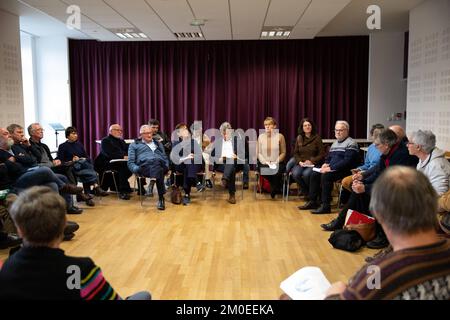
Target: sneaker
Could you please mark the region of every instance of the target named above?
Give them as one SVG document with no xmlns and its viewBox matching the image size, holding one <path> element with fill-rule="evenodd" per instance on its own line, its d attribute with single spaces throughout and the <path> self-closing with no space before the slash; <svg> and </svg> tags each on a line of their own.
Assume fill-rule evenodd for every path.
<svg viewBox="0 0 450 320">
<path fill-rule="evenodd" d="M 190 197 L 189 195 L 185 195 L 182 200 L 183 205 L 187 205 L 191 202 Z"/>
</svg>

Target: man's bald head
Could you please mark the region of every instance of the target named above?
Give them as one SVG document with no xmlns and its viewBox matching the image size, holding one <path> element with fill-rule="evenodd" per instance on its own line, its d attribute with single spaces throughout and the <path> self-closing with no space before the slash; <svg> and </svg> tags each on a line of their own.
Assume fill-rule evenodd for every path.
<svg viewBox="0 0 450 320">
<path fill-rule="evenodd" d="M 395 132 L 396 135 L 398 139 L 398 141 L 400 141 L 404 139 L 406 135 L 405 131 L 401 126 L 397 125 L 393 125 L 388 128 Z"/>
</svg>

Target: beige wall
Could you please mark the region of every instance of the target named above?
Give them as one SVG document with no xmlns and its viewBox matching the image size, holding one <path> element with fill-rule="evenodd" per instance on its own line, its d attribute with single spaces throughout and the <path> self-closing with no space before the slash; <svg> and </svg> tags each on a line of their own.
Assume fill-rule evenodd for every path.
<svg viewBox="0 0 450 320">
<path fill-rule="evenodd" d="M 24 125 L 24 117 L 23 98 L 21 68 L 19 17 L 11 14 L 4 11 L 0 10 L 0 30 L 2 30 L 2 34 L 0 38 L 0 127 L 4 127 L 12 123 L 16 123 Z"/>
<path fill-rule="evenodd" d="M 410 12 L 409 70 L 408 75 L 407 110 L 407 132 L 423 129 L 432 130 L 437 136 L 438 147 L 450 151 L 450 0 L 428 0 Z"/>
</svg>

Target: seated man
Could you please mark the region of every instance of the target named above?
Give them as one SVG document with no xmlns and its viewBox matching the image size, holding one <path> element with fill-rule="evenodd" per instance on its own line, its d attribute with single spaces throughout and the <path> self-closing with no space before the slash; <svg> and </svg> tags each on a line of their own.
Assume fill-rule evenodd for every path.
<svg viewBox="0 0 450 320">
<path fill-rule="evenodd" d="M 109 135 L 101 140 L 101 151 L 95 162 L 96 168 L 100 175 L 106 170 L 113 170 L 117 172 L 117 186 L 119 194 L 120 199 L 129 200 L 130 198 L 131 189 L 128 180 L 132 175 L 127 166 L 127 161 L 121 161 L 110 163 L 111 160 L 128 160 L 128 146 L 122 137 L 123 130 L 119 124 L 112 124 L 109 129 Z M 102 189 L 107 190 L 110 185 L 112 184 L 108 183 L 106 188 L 101 185 Z"/>
<path fill-rule="evenodd" d="M 12 151 L 11 147 L 15 142 L 11 139 L 8 131 L 0 127 L 0 163 L 2 167 L 2 181 L 1 185 L 6 189 L 15 190 L 16 193 L 32 186 L 42 185 L 46 185 L 52 188 L 57 192 L 61 192 L 67 203 L 67 213 L 72 214 L 79 214 L 84 211 L 74 206 L 71 194 L 81 194 L 83 189 L 69 183 L 67 178 L 63 175 L 55 174 L 50 168 L 37 166 L 34 158 L 26 151 L 21 152 L 17 155 Z M 26 167 L 23 163 L 27 163 L 31 166 Z"/>
<path fill-rule="evenodd" d="M 44 135 L 44 130 L 39 123 L 33 123 L 28 126 L 27 130 L 30 137 L 29 142 L 31 146 L 32 152 L 36 158 L 38 166 L 44 166 L 48 167 L 56 173 L 66 176 L 69 181 L 73 184 L 77 184 L 76 178 L 73 172 L 73 168 L 70 166 L 64 166 L 60 159 L 54 159 L 52 155 L 48 146 L 42 142 Z"/>
<path fill-rule="evenodd" d="M 379 133 L 378 137 L 373 142 L 382 155 L 379 161 L 378 165 L 369 170 L 353 175 L 352 193 L 348 202 L 341 211 L 336 219 L 327 224 L 320 225 L 324 230 L 331 231 L 343 228 L 348 208 L 366 214 L 371 215 L 369 208 L 370 196 L 371 189 L 373 184 L 383 171 L 390 166 L 401 165 L 407 166 L 410 162 L 408 152 L 404 143 L 400 142 L 394 131 L 388 129 Z M 377 223 L 377 234 L 375 239 L 366 244 L 369 248 L 378 249 L 384 248 L 389 244 L 381 226 Z"/>
<path fill-rule="evenodd" d="M 88 156 L 84 147 L 78 140 L 78 133 L 76 127 L 66 127 L 65 134 L 67 141 L 58 146 L 58 158 L 65 164 L 72 164 L 75 176 L 83 183 L 84 190 L 86 195 L 91 194 L 91 186 L 93 186 L 92 193 L 98 196 L 108 196 L 107 192 L 101 189 L 98 183 L 98 178 L 91 160 Z M 88 206 L 96 206 L 92 199 L 85 200 L 85 201 Z M 85 199 L 78 199 L 83 200 Z"/>
<path fill-rule="evenodd" d="M 243 165 L 245 162 L 245 141 L 241 140 L 237 135 L 233 135 L 233 130 L 231 126 L 228 122 L 223 122 L 219 128 L 221 136 L 216 138 L 212 145 L 210 150 L 211 154 L 211 158 L 216 171 L 223 172 L 222 182 L 222 186 L 228 189 L 229 193 L 229 197 L 228 202 L 232 204 L 236 204 L 235 191 L 236 193 L 235 178 L 236 171 L 243 170 Z M 243 155 L 239 160 L 238 155 Z"/>
<path fill-rule="evenodd" d="M 351 174 L 350 170 L 358 165 L 359 159 L 359 149 L 358 145 L 353 139 L 349 137 L 349 124 L 345 121 L 337 121 L 335 125 L 335 135 L 337 140 L 332 145 L 326 158 L 325 162 L 320 169 L 320 172 L 313 172 L 310 177 L 309 201 L 304 205 L 299 207 L 300 210 L 317 209 L 310 211 L 315 214 L 331 213 L 331 195 L 334 182 Z M 321 204 L 319 208 L 318 198 L 320 192 L 321 194 Z"/>
<path fill-rule="evenodd" d="M 34 187 L 23 192 L 14 203 L 11 208 L 11 215 L 19 234 L 23 239 L 23 247 L 8 258 L 0 270 L 0 299 L 51 300 L 116 300 L 121 298 L 104 277 L 100 268 L 89 258 L 68 257 L 60 247 L 66 222 L 64 200 L 50 189 L 46 187 Z M 149 300 L 151 295 L 147 292 L 142 292 L 137 296 L 132 297 Z"/>
<path fill-rule="evenodd" d="M 450 299 L 450 245 L 450 241 L 438 237 L 435 230 L 437 222 L 436 214 L 437 208 L 437 195 L 429 181 L 423 174 L 412 168 L 396 166 L 386 170 L 377 180 L 373 187 L 370 208 L 376 218 L 381 224 L 393 248 L 392 252 L 374 259 L 372 263 L 366 265 L 352 277 L 352 281 L 347 285 L 341 282 L 333 284 L 327 292 L 327 299 L 358 300 L 380 300 L 384 299 L 405 300 L 446 300 Z"/>
<path fill-rule="evenodd" d="M 169 162 L 162 144 L 153 138 L 153 130 L 150 125 L 142 125 L 140 129 L 141 138 L 137 139 L 129 146 L 128 155 L 128 167 L 132 173 L 138 174 L 150 178 L 149 194 L 153 196 L 153 189 L 155 182 L 157 187 L 159 198 L 157 206 L 158 210 L 165 210 L 165 202 L 164 195 L 166 191 L 164 184 L 164 176 L 167 171 L 168 173 Z"/>
</svg>

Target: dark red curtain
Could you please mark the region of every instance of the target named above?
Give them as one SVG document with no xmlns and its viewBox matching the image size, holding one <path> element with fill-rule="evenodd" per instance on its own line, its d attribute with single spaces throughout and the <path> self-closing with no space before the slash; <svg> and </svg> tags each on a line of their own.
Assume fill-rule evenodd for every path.
<svg viewBox="0 0 450 320">
<path fill-rule="evenodd" d="M 105 136 L 110 124 L 119 123 L 124 127 L 126 139 L 136 137 L 140 126 L 152 118 L 160 119 L 162 131 L 170 133 L 178 122 L 191 123 L 195 120 L 203 120 L 203 128 L 218 128 L 223 121 L 229 121 L 234 128 L 263 128 L 263 121 L 266 116 L 273 116 L 278 122 L 279 129 L 290 142 L 295 139 L 299 121 L 306 116 L 314 120 L 323 138 L 333 138 L 334 121 L 344 119 L 350 123 L 350 134 L 356 138 L 366 138 L 369 40 L 367 36 L 319 38 L 312 40 L 258 41 L 137 42 L 103 42 L 79 40 L 70 40 L 69 45 L 72 110 L 73 124 L 80 132 L 81 140 L 92 157 L 99 151 L 94 141 Z"/>
</svg>

